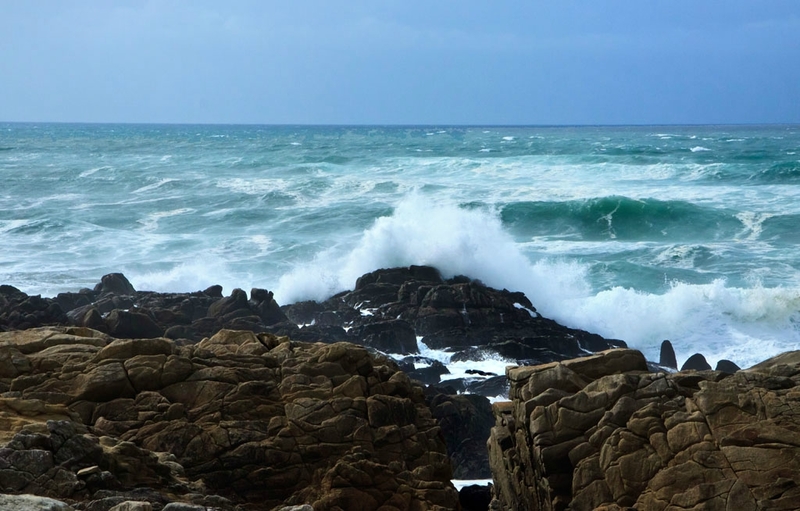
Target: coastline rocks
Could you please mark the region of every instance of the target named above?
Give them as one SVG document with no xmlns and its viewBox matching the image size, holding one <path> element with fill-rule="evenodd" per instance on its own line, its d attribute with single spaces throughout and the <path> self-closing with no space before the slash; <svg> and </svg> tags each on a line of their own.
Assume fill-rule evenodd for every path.
<svg viewBox="0 0 800 511">
<path fill-rule="evenodd" d="M 462 275 L 445 280 L 435 268 L 424 266 L 376 270 L 357 279 L 354 290 L 343 292 L 322 302 L 304 302 L 280 307 L 269 290 L 252 288 L 249 298 L 243 289 L 235 289 L 226 297 L 218 285 L 194 293 L 158 293 L 135 290 L 123 274 L 108 274 L 92 289 L 83 289 L 76 293 L 63 293 L 49 302 L 65 311 L 68 324 L 107 333 L 114 337 L 142 339 L 167 337 L 180 347 L 196 344 L 226 329 L 243 330 L 289 337 L 297 341 L 326 343 L 351 342 L 397 356 L 418 355 L 425 347 L 450 350 L 452 362 L 475 363 L 473 373 L 464 378 L 448 379 L 448 370 L 441 362 L 402 365 L 409 376 L 449 393 L 467 392 L 494 397 L 508 393 L 507 377 L 483 374 L 477 369 L 484 359 L 501 357 L 515 364 L 530 365 L 578 357 L 624 343 L 566 327 L 540 316 L 523 293 L 494 289 Z M 161 359 L 134 360 L 121 364 L 108 361 L 105 368 L 77 369 L 93 355 L 88 347 L 59 348 L 59 353 L 36 354 L 37 364 L 72 367 L 84 373 L 73 387 L 53 382 L 43 387 L 40 373 L 24 375 L 0 390 L 26 391 L 31 387 L 53 402 L 68 402 L 67 395 L 77 393 L 87 401 L 103 399 L 113 393 L 128 400 L 140 391 L 158 391 L 157 383 L 166 370 Z M 470 455 L 454 455 L 454 470 L 459 473 L 486 473 L 488 466 L 484 445 L 488 437 L 488 428 L 471 436 Z M 446 438 L 461 436 L 455 423 L 445 422 L 444 431 Z M 477 409 L 468 407 L 461 409 L 463 421 L 474 420 L 467 415 Z M 8 372 L 24 370 L 6 363 Z M 138 369 L 132 377 L 128 365 Z"/>
<path fill-rule="evenodd" d="M 391 360 L 371 354 L 366 348 L 347 343 L 309 344 L 251 331 L 222 330 L 196 344 L 182 344 L 166 338 L 114 339 L 103 333 L 76 327 L 50 327 L 0 333 L 0 389 L 0 492 L 29 493 L 59 499 L 88 510 L 149 504 L 154 509 L 190 509 L 189 505 L 228 509 L 268 509 L 308 505 L 317 510 L 458 509 L 458 495 L 451 483 L 451 468 L 442 431 L 427 405 L 421 385 L 412 382 Z"/>
<path fill-rule="evenodd" d="M 523 293 L 492 289 L 478 281 L 461 275 L 445 281 L 435 268 L 424 266 L 412 266 L 405 268 L 393 268 L 374 271 L 359 278 L 353 291 L 341 293 L 321 303 L 303 302 L 283 307 L 286 316 L 301 324 L 330 325 L 351 329 L 348 334 L 353 342 L 373 346 L 385 352 L 401 354 L 416 353 L 411 341 L 411 332 L 429 348 L 453 350 L 453 359 L 480 361 L 487 357 L 500 356 L 521 364 L 533 364 L 565 359 L 624 345 L 622 341 L 604 339 L 598 335 L 565 327 L 551 320 L 541 317 Z M 380 327 L 382 339 L 376 342 L 373 331 Z M 398 338 L 408 339 L 399 343 Z"/>
<path fill-rule="evenodd" d="M 732 374 L 709 370 L 672 373 L 649 373 L 643 355 L 632 350 L 612 350 L 587 357 L 533 367 L 508 368 L 511 401 L 494 404 L 495 422 L 489 442 L 490 463 L 495 480 L 493 508 L 510 510 L 619 509 L 665 510 L 670 509 L 795 509 L 800 496 L 800 417 L 794 411 L 800 387 L 800 355 L 796 352 L 784 354 L 746 370 Z"/>
<path fill-rule="evenodd" d="M 234 289 L 229 297 L 222 296 L 222 286 L 211 286 L 203 291 L 187 293 L 159 293 L 136 290 L 122 273 L 105 274 L 93 290 L 83 289 L 76 293 L 61 293 L 54 299 L 30 297 L 9 286 L 7 292 L 15 297 L 4 306 L 12 311 L 5 315 L 15 314 L 4 328 L 4 315 L 0 313 L 0 327 L 7 329 L 20 329 L 44 325 L 72 325 L 85 327 L 109 333 L 115 337 L 150 338 L 165 336 L 174 339 L 186 339 L 196 342 L 226 328 L 246 329 L 261 332 L 270 331 L 270 326 L 289 321 L 270 292 L 264 289 L 252 288 L 249 299 L 242 289 Z M 40 309 L 44 307 L 50 315 L 33 321 L 24 322 L 26 302 L 35 302 Z M 4 302 L 0 296 L 0 311 Z"/>
<path fill-rule="evenodd" d="M 89 328 L 123 338 L 153 338 L 160 337 L 197 342 L 226 328 L 289 335 L 295 339 L 327 343 L 348 341 L 398 355 L 419 354 L 418 338 L 430 349 L 452 349 L 454 359 L 480 361 L 488 357 L 503 357 L 523 366 L 561 360 L 624 345 L 623 341 L 609 340 L 584 331 L 568 328 L 540 316 L 523 293 L 492 289 L 478 281 L 460 275 L 445 281 L 435 268 L 424 266 L 411 267 L 383 269 L 368 273 L 357 279 L 354 290 L 338 294 L 320 303 L 308 301 L 280 307 L 269 290 L 257 288 L 251 290 L 249 298 L 243 289 L 234 289 L 229 296 L 222 296 L 222 287 L 216 286 L 190 293 L 159 293 L 136 290 L 122 273 L 105 274 L 94 289 L 83 289 L 76 293 L 62 293 L 53 299 L 29 296 L 10 286 L 0 286 L 0 329 L 11 330 L 50 325 L 71 325 Z"/>
<path fill-rule="evenodd" d="M 0 331 L 16 329 L 25 329 L 48 325 L 65 324 L 69 321 L 60 306 L 52 300 L 44 298 L 38 295 L 34 296 L 29 296 L 15 287 L 7 285 L 0 285 Z"/>
</svg>

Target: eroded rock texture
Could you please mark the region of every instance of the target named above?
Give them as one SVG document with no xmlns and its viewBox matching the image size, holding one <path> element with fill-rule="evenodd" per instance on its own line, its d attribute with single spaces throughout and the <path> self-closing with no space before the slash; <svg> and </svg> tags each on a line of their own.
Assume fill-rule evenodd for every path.
<svg viewBox="0 0 800 511">
<path fill-rule="evenodd" d="M 194 345 L 179 345 L 167 338 L 117 339 L 84 327 L 49 327 L 0 333 L 0 493 L 27 493 L 64 500 L 79 509 L 107 509 L 125 502 L 147 502 L 157 511 L 175 501 L 218 509 L 269 509 L 310 504 L 314 510 L 445 510 L 458 508 L 458 495 L 450 482 L 451 470 L 440 429 L 425 403 L 424 392 L 389 360 L 369 353 L 365 348 L 347 343 L 321 344 L 298 343 L 266 333 L 224 330 Z"/>
<path fill-rule="evenodd" d="M 513 510 L 702 510 L 739 511 L 800 508 L 800 351 L 784 354 L 745 371 L 730 374 L 714 371 L 690 371 L 672 374 L 645 372 L 645 359 L 633 350 L 613 350 L 585 358 L 533 367 L 510 368 L 507 372 L 510 381 L 512 402 L 495 404 L 496 424 L 489 439 L 490 461 L 495 481 L 495 508 Z"/>
</svg>

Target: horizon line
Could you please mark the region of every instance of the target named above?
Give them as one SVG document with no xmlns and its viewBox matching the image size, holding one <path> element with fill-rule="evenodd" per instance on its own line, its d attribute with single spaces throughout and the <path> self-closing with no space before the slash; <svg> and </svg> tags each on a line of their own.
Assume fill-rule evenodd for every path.
<svg viewBox="0 0 800 511">
<path fill-rule="evenodd" d="M 17 124 L 33 125 L 38 124 L 87 125 L 121 125 L 144 126 L 257 126 L 280 127 L 386 127 L 409 128 L 436 127 L 467 128 L 534 128 L 625 127 L 704 127 L 717 126 L 722 127 L 729 126 L 733 127 L 752 126 L 800 126 L 800 121 L 794 122 L 745 122 L 723 123 L 623 123 L 573 124 L 569 123 L 559 124 L 496 124 L 490 123 L 484 124 L 476 123 L 462 124 L 440 123 L 324 123 L 254 123 L 245 122 L 239 123 L 215 122 L 184 122 L 94 121 L 0 121 L 0 125 Z"/>
</svg>

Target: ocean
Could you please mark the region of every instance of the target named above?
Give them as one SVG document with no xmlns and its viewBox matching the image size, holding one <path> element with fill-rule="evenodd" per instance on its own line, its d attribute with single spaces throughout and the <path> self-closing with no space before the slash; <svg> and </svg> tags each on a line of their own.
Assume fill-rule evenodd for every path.
<svg viewBox="0 0 800 511">
<path fill-rule="evenodd" d="M 680 362 L 699 351 L 713 364 L 724 357 L 744 367 L 786 350 L 800 349 L 800 126 L 458 127 L 31 124 L 0 124 L 0 282 L 44 297 L 95 285 L 103 274 L 122 271 L 138 290 L 193 291 L 221 283 L 227 295 L 234 287 L 271 289 L 280 304 L 323 298 L 354 286 L 357 276 L 379 268 L 423 263 L 438 267 L 446 277 L 462 273 L 494 287 L 525 291 L 539 312 L 568 326 L 623 340 L 656 361 L 661 340 L 672 340 Z"/>
</svg>

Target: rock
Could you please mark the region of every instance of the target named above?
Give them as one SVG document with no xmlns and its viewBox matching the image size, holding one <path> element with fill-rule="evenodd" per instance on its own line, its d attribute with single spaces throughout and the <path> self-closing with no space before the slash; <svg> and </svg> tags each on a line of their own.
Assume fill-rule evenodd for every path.
<svg viewBox="0 0 800 511">
<path fill-rule="evenodd" d="M 408 365 L 402 369 L 412 378 L 429 385 L 434 385 L 440 382 L 442 375 L 451 374 L 448 368 L 441 362 L 423 357 L 406 357 L 401 360 Z M 416 369 L 415 364 L 416 360 L 429 365 Z"/>
<path fill-rule="evenodd" d="M 224 288 L 220 285 L 212 285 L 201 292 L 210 297 L 217 298 L 222 298 L 223 296 L 222 292 Z"/>
<path fill-rule="evenodd" d="M 117 338 L 150 338 L 161 337 L 163 334 L 163 329 L 153 321 L 150 317 L 145 314 L 115 309 L 105 319 L 109 334 Z"/>
<path fill-rule="evenodd" d="M 456 510 L 458 495 L 451 483 L 452 471 L 441 429 L 426 403 L 423 390 L 389 360 L 350 343 L 306 344 L 264 333 L 222 330 L 198 343 L 178 345 L 167 338 L 109 340 L 86 330 L 46 329 L 3 333 L 11 341 L 8 360 L 20 359 L 6 368 L 25 369 L 11 381 L 16 398 L 0 399 L 0 469 L 0 491 L 24 492 L 69 499 L 85 510 L 132 509 L 201 509 L 208 507 L 228 511 L 245 508 L 269 509 L 305 504 L 320 509 L 389 509 L 393 508 Z"/>
<path fill-rule="evenodd" d="M 109 511 L 153 511 L 152 505 L 148 502 L 142 501 L 125 501 L 121 503 L 116 505 L 109 509 Z"/>
<path fill-rule="evenodd" d="M 669 368 L 677 370 L 677 361 L 674 349 L 670 341 L 665 339 L 661 344 L 659 360 L 659 365 Z"/>
<path fill-rule="evenodd" d="M 73 511 L 73 508 L 63 502 L 53 499 L 32 495 L 12 495 L 0 494 L 0 508 L 4 511 Z"/>
<path fill-rule="evenodd" d="M 67 314 L 70 323 L 76 326 L 80 326 L 90 328 L 101 331 L 108 331 L 108 327 L 101 314 L 93 304 L 86 304 L 86 305 L 72 309 Z"/>
<path fill-rule="evenodd" d="M 488 398 L 477 395 L 454 395 L 438 394 L 430 397 L 429 404 L 433 415 L 440 424 L 453 466 L 453 477 L 457 479 L 482 479 L 491 477 L 487 452 L 485 446 L 495 419 Z"/>
<path fill-rule="evenodd" d="M 372 347 L 384 353 L 400 354 L 404 355 L 418 353 L 418 349 L 417 345 L 415 332 L 411 324 L 403 320 L 390 320 L 367 324 L 359 329 L 353 334 L 359 339 L 361 344 Z"/>
<path fill-rule="evenodd" d="M 710 365 L 702 354 L 697 353 L 688 358 L 681 368 L 681 371 L 693 370 L 700 371 L 704 371 L 712 369 Z"/>
<path fill-rule="evenodd" d="M 742 369 L 737 365 L 729 360 L 722 359 L 718 361 L 715 371 L 732 374 Z"/>
<path fill-rule="evenodd" d="M 121 295 L 134 295 L 136 292 L 134 288 L 125 276 L 121 273 L 113 273 L 102 276 L 100 283 L 95 288 L 95 292 L 102 296 L 110 294 Z"/>
<path fill-rule="evenodd" d="M 67 324 L 68 319 L 57 302 L 51 299 L 45 299 L 38 295 L 30 296 L 12 286 L 3 286 L 3 290 L 0 294 L 0 330 L 34 328 L 49 325 L 60 325 Z"/>
<path fill-rule="evenodd" d="M 288 320 L 281 308 L 273 298 L 273 293 L 264 289 L 253 288 L 251 291 L 251 298 L 249 302 L 250 309 L 258 315 L 264 325 L 272 325 Z"/>
<path fill-rule="evenodd" d="M 208 310 L 208 316 L 213 317 L 220 317 L 225 316 L 242 309 L 247 309 L 249 313 L 247 295 L 243 290 L 237 288 L 233 290 L 230 296 L 222 298 L 211 305 Z"/>
<path fill-rule="evenodd" d="M 288 319 L 294 323 L 300 325 L 308 325 L 316 322 L 318 314 L 324 311 L 325 307 L 321 304 L 315 301 L 302 301 L 291 305 L 283 306 L 282 309 Z"/>
<path fill-rule="evenodd" d="M 494 404 L 495 422 L 488 445 L 494 484 L 492 509 L 672 509 L 793 509 L 800 495 L 800 415 L 778 412 L 790 408 L 800 386 L 800 352 L 785 354 L 747 370 L 729 374 L 707 370 L 672 373 L 648 373 L 629 363 L 638 357 L 617 349 L 592 357 L 548 365 L 508 369 L 512 402 Z M 613 353 L 616 362 L 604 360 Z"/>
<path fill-rule="evenodd" d="M 205 506 L 184 503 L 172 502 L 163 507 L 163 511 L 206 511 L 207 507 Z"/>
<path fill-rule="evenodd" d="M 492 496 L 492 490 L 491 485 L 484 486 L 478 485 L 469 485 L 463 487 L 459 492 L 459 500 L 463 511 L 488 511 Z"/>
</svg>

